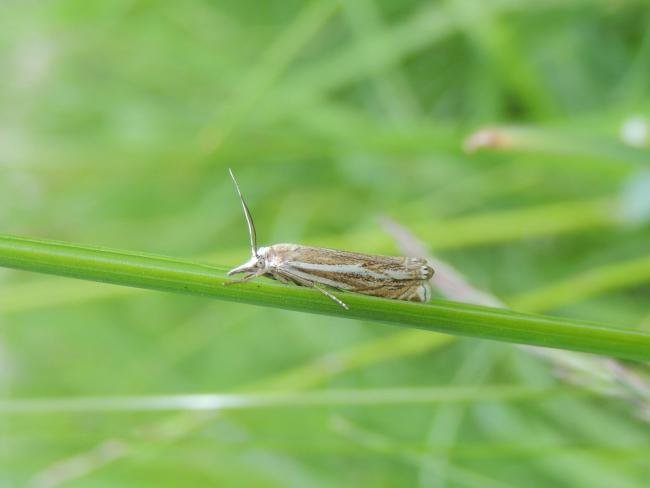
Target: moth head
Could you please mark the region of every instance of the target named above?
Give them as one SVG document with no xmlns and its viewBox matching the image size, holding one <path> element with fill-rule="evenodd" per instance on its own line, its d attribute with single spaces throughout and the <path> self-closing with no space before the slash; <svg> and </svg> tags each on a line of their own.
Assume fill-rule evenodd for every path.
<svg viewBox="0 0 650 488">
<path fill-rule="evenodd" d="M 242 264 L 232 269 L 228 272 L 228 276 L 239 273 L 256 274 L 261 274 L 265 267 L 264 260 L 256 256 L 252 256 L 249 260 Z"/>
<path fill-rule="evenodd" d="M 229 276 L 234 274 L 241 273 L 256 275 L 260 275 L 266 272 L 267 268 L 267 255 L 268 247 L 261 247 L 257 250 L 257 254 L 244 263 L 234 268 L 228 272 Z"/>
</svg>

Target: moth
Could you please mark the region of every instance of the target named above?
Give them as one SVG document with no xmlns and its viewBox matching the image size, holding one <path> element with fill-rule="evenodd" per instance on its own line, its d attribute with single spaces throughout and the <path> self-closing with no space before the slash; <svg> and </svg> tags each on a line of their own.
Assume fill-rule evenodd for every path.
<svg viewBox="0 0 650 488">
<path fill-rule="evenodd" d="M 244 282 L 265 275 L 286 284 L 293 284 L 316 289 L 347 310 L 349 306 L 334 295 L 333 291 L 343 291 L 393 299 L 420 302 L 426 302 L 430 297 L 429 281 L 435 272 L 425 259 L 413 257 L 395 257 L 365 254 L 332 249 L 284 243 L 258 248 L 255 226 L 252 217 L 233 172 L 229 170 L 242 206 L 250 237 L 251 259 L 227 272 L 229 276 L 240 273 L 245 273 L 241 279 L 227 282 L 227 284 Z"/>
</svg>

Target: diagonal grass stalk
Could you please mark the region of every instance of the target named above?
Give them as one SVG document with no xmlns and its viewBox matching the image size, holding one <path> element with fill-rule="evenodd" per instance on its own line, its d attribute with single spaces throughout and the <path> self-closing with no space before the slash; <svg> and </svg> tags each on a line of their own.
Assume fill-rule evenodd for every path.
<svg viewBox="0 0 650 488">
<path fill-rule="evenodd" d="M 582 351 L 635 360 L 650 360 L 650 334 L 586 322 L 546 316 L 518 313 L 497 308 L 483 307 L 439 300 L 426 304 L 417 304 L 351 294 L 340 294 L 351 308 L 347 311 L 317 292 L 306 288 L 280 285 L 264 280 L 230 286 L 226 286 L 225 268 L 174 258 L 134 252 L 112 250 L 67 243 L 0 235 L 0 266 L 153 290 L 173 292 L 347 318 L 361 319 L 426 330 L 518 343 Z"/>
</svg>

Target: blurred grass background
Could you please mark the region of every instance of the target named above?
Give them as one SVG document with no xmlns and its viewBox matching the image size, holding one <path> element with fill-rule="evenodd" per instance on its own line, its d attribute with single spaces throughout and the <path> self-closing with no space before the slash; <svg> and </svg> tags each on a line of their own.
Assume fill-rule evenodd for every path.
<svg viewBox="0 0 650 488">
<path fill-rule="evenodd" d="M 0 223 L 2 232 L 189 257 L 209 255 L 215 264 L 236 265 L 248 256 L 245 226 L 226 168 L 234 168 L 256 219 L 260 243 L 295 242 L 343 247 L 364 252 L 399 253 L 376 221 L 386 213 L 424 238 L 434 254 L 454 265 L 472 282 L 520 309 L 596 320 L 620 327 L 650 329 L 649 215 L 650 9 L 644 0 L 490 1 L 449 0 L 445 2 L 358 0 L 327 2 L 61 0 L 52 2 L 4 1 L 0 8 Z M 508 345 L 401 331 L 389 327 L 0 270 L 0 381 L 4 399 L 280 390 L 492 385 L 550 387 L 547 397 L 515 402 L 487 398 L 462 403 L 277 408 L 223 413 L 102 412 L 10 415 L 0 420 L 0 482 L 4 486 L 182 486 L 190 483 L 235 486 L 647 486 L 650 481 L 650 427 L 640 411 L 622 400 L 557 392 L 560 382 L 547 362 Z M 475 129 L 496 126 L 496 146 L 468 152 L 462 146 Z M 649 371 L 634 364 L 639 376 Z"/>
</svg>

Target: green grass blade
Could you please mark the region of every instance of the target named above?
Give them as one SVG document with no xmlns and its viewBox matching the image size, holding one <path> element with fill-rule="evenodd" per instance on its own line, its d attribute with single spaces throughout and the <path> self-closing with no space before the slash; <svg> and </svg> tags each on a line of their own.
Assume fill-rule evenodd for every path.
<svg viewBox="0 0 650 488">
<path fill-rule="evenodd" d="M 408 327 L 495 340 L 575 350 L 637 360 L 650 360 L 650 334 L 607 327 L 590 323 L 553 317 L 516 313 L 505 310 L 437 300 L 429 304 L 419 304 L 381 299 L 354 294 L 339 294 L 351 308 L 346 311 L 316 291 L 305 288 L 273 284 L 264 280 L 228 286 L 224 268 L 175 258 L 139 253 L 104 249 L 59 242 L 23 238 L 5 235 L 0 237 L 0 266 L 148 289 L 187 294 L 306 312 L 381 322 Z"/>
<path fill-rule="evenodd" d="M 470 403 L 482 401 L 504 401 L 531 400 L 564 394 L 585 394 L 581 390 L 566 388 L 531 387 L 515 385 L 474 386 L 422 387 L 327 390 L 307 392 L 208 393 L 169 395 L 142 395 L 128 396 L 37 398 L 0 400 L 0 414 L 23 414 L 138 411 L 215 411 L 281 407 L 288 408 L 321 407 L 326 406 L 373 406 L 415 404 L 457 403 Z"/>
<path fill-rule="evenodd" d="M 650 256 L 644 256 L 622 262 L 609 264 L 591 269 L 540 289 L 527 292 L 512 298 L 510 302 L 514 308 L 534 311 L 554 309 L 609 290 L 634 286 L 650 282 Z"/>
</svg>

